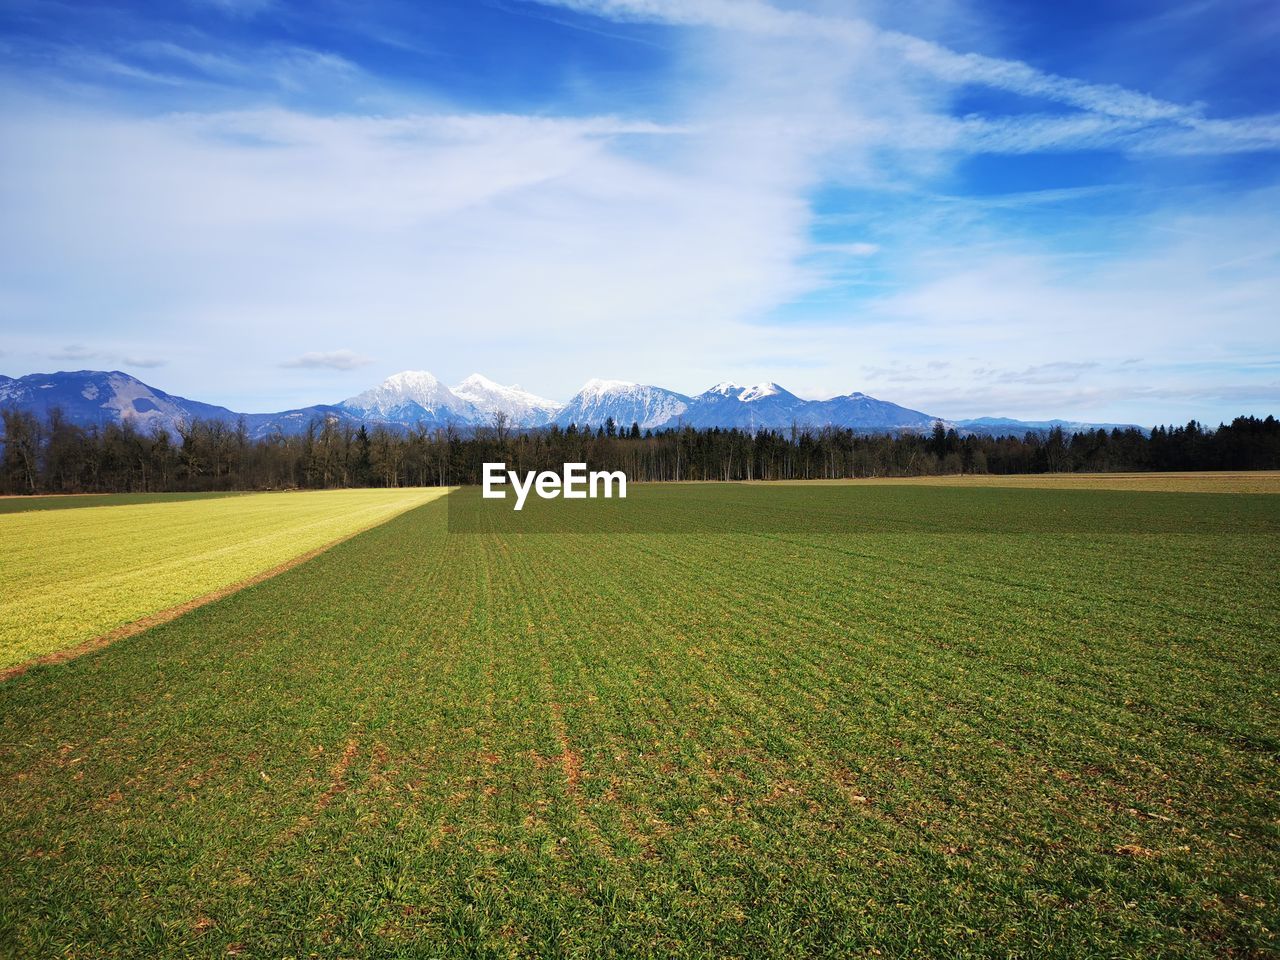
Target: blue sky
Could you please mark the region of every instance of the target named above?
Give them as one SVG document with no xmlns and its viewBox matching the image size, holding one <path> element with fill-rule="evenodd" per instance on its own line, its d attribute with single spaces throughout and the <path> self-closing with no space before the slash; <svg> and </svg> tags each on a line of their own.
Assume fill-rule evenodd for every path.
<svg viewBox="0 0 1280 960">
<path fill-rule="evenodd" d="M 989 414 L 1163 423 L 1280 410 L 1280 70 L 1280 7 L 1268 2 L 795 2 L 751 0 L 503 0 L 295 4 L 279 0 L 62 3 L 10 0 L 0 12 L 0 371 L 13 376 L 56 369 L 119 367 L 169 391 L 254 412 L 340 399 L 402 369 L 426 369 L 453 383 L 474 371 L 564 400 L 588 377 L 619 377 L 696 393 L 718 381 L 777 380 L 805 397 L 862 391 L 948 418 Z"/>
</svg>

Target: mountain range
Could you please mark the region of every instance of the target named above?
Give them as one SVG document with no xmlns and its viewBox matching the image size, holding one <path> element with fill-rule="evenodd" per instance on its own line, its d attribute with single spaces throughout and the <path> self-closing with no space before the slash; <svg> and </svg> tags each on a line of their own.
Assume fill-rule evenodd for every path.
<svg viewBox="0 0 1280 960">
<path fill-rule="evenodd" d="M 930 431 L 938 421 L 963 433 L 1018 434 L 1061 427 L 1070 432 L 1131 425 L 987 418 L 950 421 L 857 392 L 824 400 L 804 400 L 772 381 L 746 387 L 725 381 L 693 397 L 656 386 L 613 380 L 590 379 L 568 402 L 562 404 L 475 374 L 450 387 L 425 371 L 407 371 L 393 375 L 375 387 L 335 404 L 321 404 L 274 413 L 244 414 L 164 392 L 120 371 L 78 371 L 0 378 L 0 408 L 19 408 L 45 418 L 56 408 L 67 421 L 84 427 L 128 420 L 145 432 L 158 427 L 176 435 L 180 424 L 197 419 L 236 423 L 242 419 L 251 437 L 301 433 L 315 419 L 336 419 L 342 423 L 403 429 L 416 426 L 469 428 L 494 424 L 500 415 L 510 429 L 603 425 L 610 417 L 621 430 L 636 422 L 643 431 L 679 426 L 735 428 L 755 430 L 834 426 L 870 433 L 917 433 Z"/>
</svg>

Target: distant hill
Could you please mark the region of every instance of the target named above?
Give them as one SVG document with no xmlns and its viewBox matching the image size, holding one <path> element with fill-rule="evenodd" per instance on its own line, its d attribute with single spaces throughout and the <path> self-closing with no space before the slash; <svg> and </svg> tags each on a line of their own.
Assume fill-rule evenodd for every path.
<svg viewBox="0 0 1280 960">
<path fill-rule="evenodd" d="M 1066 433 L 1090 432 L 1099 429 L 1110 431 L 1114 429 L 1142 429 L 1144 433 L 1149 431 L 1132 424 L 1102 423 L 1092 423 L 1057 419 L 1042 421 L 1024 421 L 1008 418 L 984 417 L 952 421 L 957 429 L 978 434 L 995 436 L 1012 434 L 1021 435 L 1027 432 L 1047 433 L 1055 428 L 1060 428 Z"/>
<path fill-rule="evenodd" d="M 55 407 L 71 422 L 81 426 L 89 426 L 129 420 L 146 432 L 158 426 L 172 432 L 177 423 L 194 419 L 233 421 L 239 416 L 229 409 L 176 396 L 150 386 L 121 371 L 76 371 L 47 374 L 35 374 L 16 379 L 6 378 L 0 381 L 0 408 L 16 407 L 34 413 L 44 420 Z"/>
</svg>

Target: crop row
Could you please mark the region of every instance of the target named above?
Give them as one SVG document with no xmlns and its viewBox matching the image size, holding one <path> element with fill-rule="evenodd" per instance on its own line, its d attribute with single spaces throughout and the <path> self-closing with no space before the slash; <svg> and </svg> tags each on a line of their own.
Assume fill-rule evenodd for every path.
<svg viewBox="0 0 1280 960">
<path fill-rule="evenodd" d="M 0 790 L 7 869 L 0 873 L 0 943 L 18 954 L 180 952 L 191 955 L 478 956 L 1211 955 L 1275 951 L 1279 864 L 1275 814 L 1280 603 L 1274 537 L 1246 533 L 1280 521 L 1280 499 L 1197 496 L 1198 533 L 937 533 L 890 521 L 888 533 L 825 531 L 820 518 L 861 511 L 897 521 L 931 505 L 952 516 L 967 492 L 869 487 L 666 487 L 634 508 L 706 518 L 695 533 L 450 533 L 443 501 L 404 514 L 281 576 L 86 658 L 0 684 Z M 1018 492 L 966 500 L 977 525 L 1021 496 L 1041 508 L 1119 516 L 1161 509 L 1163 494 Z M 776 514 L 818 517 L 811 526 L 750 528 L 765 495 Z"/>
</svg>

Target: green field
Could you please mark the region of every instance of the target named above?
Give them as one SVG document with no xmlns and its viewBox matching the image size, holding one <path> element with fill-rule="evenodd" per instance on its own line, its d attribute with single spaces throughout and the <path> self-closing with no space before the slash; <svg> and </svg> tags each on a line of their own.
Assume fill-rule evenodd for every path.
<svg viewBox="0 0 1280 960">
<path fill-rule="evenodd" d="M 581 503 L 539 503 L 544 532 L 449 532 L 451 496 L 403 513 L 272 579 L 66 664 L 37 667 L 0 685 L 0 955 L 19 957 L 319 957 L 1272 956 L 1280 949 L 1280 497 L 1239 494 L 860 485 L 637 485 L 625 505 L 637 533 L 574 532 Z M 66 514 L 117 516 L 125 507 Z"/>
<path fill-rule="evenodd" d="M 359 490 L 244 495 L 240 497 L 171 501 L 166 499 L 99 508 L 37 510 L 0 514 L 0 669 L 88 641 L 121 626 L 232 585 L 436 497 L 442 491 L 406 490 L 383 491 Z"/>
<path fill-rule="evenodd" d="M 931 486 L 1032 488 L 1062 490 L 1075 489 L 1159 492 L 1238 493 L 1280 494 L 1280 471 L 1218 471 L 1214 472 L 1134 472 L 1033 474 L 1012 475 L 958 474 L 923 477 L 891 478 L 843 481 L 858 484 L 927 485 Z"/>
</svg>

